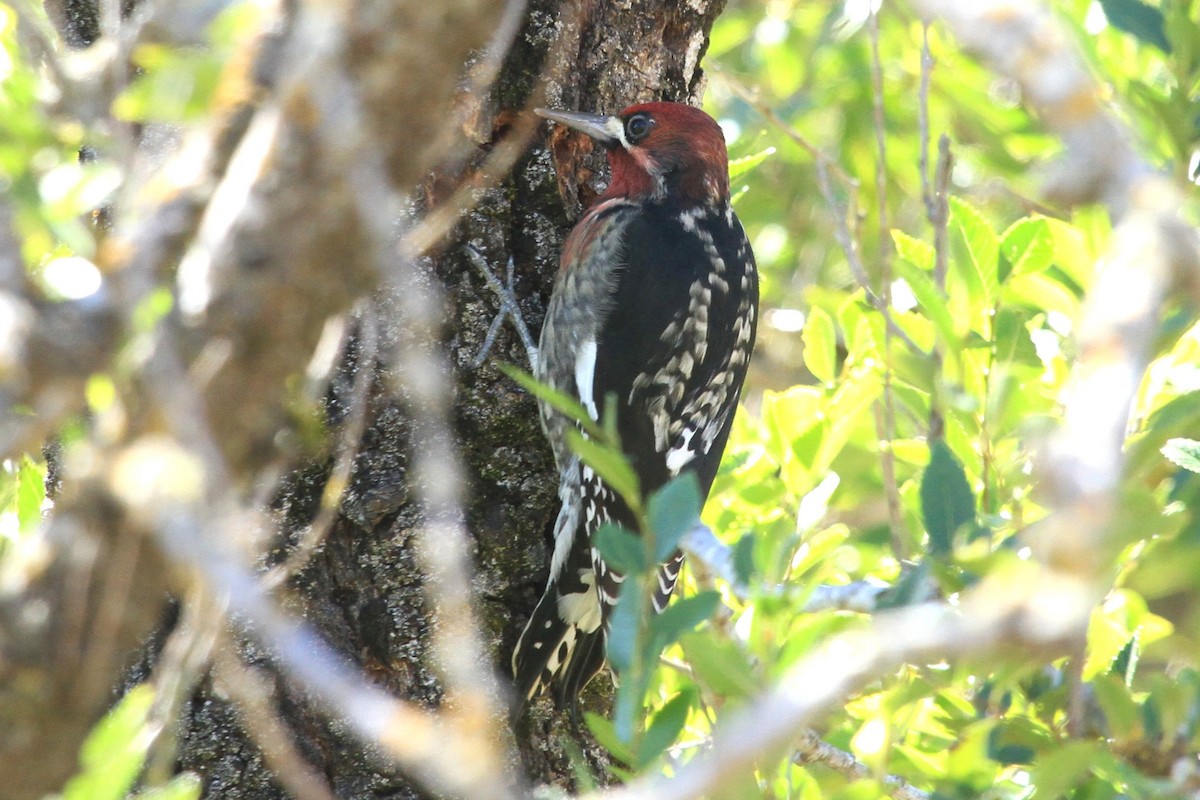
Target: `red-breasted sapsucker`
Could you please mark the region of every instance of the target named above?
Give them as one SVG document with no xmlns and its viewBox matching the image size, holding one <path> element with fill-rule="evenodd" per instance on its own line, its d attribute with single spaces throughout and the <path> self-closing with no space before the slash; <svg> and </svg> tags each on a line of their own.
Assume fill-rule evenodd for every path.
<svg viewBox="0 0 1200 800">
<path fill-rule="evenodd" d="M 758 297 L 757 269 L 746 235 L 730 204 L 727 149 L 720 126 L 706 113 L 682 104 L 659 102 L 631 106 L 616 116 L 537 110 L 541 116 L 590 136 L 607 149 L 611 183 L 569 234 L 541 335 L 535 373 L 538 380 L 577 400 L 597 419 L 610 393 L 616 397 L 616 426 L 622 447 L 648 496 L 682 471 L 694 472 L 706 497 L 724 450 L 755 339 Z M 548 585 L 516 647 L 512 663 L 520 702 L 554 683 L 559 704 L 570 704 L 603 664 L 606 620 L 617 598 L 621 576 L 606 566 L 590 542 L 595 530 L 610 520 L 637 531 L 637 524 L 626 505 L 568 446 L 566 432 L 575 423 L 543 402 L 540 416 L 559 468 L 561 509 L 554 530 L 554 546 Z M 678 552 L 659 568 L 655 609 L 660 612 L 669 600 L 684 557 Z"/>
</svg>

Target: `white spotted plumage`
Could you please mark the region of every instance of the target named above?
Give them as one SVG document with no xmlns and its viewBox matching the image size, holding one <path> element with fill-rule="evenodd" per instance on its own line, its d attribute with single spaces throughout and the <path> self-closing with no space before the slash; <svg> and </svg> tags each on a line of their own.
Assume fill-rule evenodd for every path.
<svg viewBox="0 0 1200 800">
<path fill-rule="evenodd" d="M 749 244 L 728 200 L 727 157 L 719 126 L 703 112 L 668 102 L 637 105 L 614 117 L 539 111 L 559 123 L 584 131 L 608 148 L 612 177 L 609 189 L 588 211 L 568 237 L 540 340 L 536 377 L 555 390 L 578 400 L 593 420 L 614 407 L 616 432 L 644 495 L 651 494 L 684 470 L 695 474 L 704 494 L 710 488 L 727 438 L 754 340 L 757 278 Z M 514 651 L 514 674 L 522 701 L 552 683 L 560 701 L 570 702 L 603 663 L 606 622 L 624 577 L 605 563 L 590 540 L 600 526 L 612 521 L 638 533 L 640 521 L 625 503 L 569 448 L 566 432 L 577 424 L 548 403 L 541 403 L 542 421 L 559 469 L 561 506 L 555 526 L 550 575 L 543 595 Z M 651 603 L 657 612 L 666 607 L 683 562 L 678 552 L 659 565 Z"/>
</svg>

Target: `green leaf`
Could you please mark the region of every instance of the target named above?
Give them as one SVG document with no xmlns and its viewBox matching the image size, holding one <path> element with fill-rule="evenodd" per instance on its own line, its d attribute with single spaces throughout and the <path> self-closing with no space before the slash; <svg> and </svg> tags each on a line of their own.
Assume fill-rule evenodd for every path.
<svg viewBox="0 0 1200 800">
<path fill-rule="evenodd" d="M 594 533 L 593 544 L 609 567 L 627 575 L 640 574 L 648 569 L 644 544 L 638 536 L 619 525 L 612 523 L 605 523 Z"/>
<path fill-rule="evenodd" d="M 650 528 L 654 536 L 654 561 L 661 563 L 673 555 L 682 536 L 698 524 L 703 501 L 696 475 L 689 471 L 681 474 L 667 483 L 664 487 L 651 495 L 647 502 L 647 515 Z"/>
<path fill-rule="evenodd" d="M 641 769 L 648 765 L 671 745 L 675 742 L 684 727 L 696 697 L 696 692 L 689 688 L 679 693 L 664 705 L 655 716 L 642 738 L 638 749 L 636 762 L 633 766 L 637 769 Z"/>
<path fill-rule="evenodd" d="M 637 629 L 641 624 L 642 609 L 647 603 L 642 591 L 642 577 L 636 573 L 629 573 L 620 587 L 620 593 L 617 599 L 617 606 L 608 617 L 608 635 L 606 639 L 608 651 L 608 661 L 617 674 L 624 676 L 634 664 L 637 653 Z"/>
<path fill-rule="evenodd" d="M 952 551 L 954 534 L 962 526 L 975 521 L 975 500 L 961 464 L 945 442 L 939 439 L 930 445 L 930 462 L 923 475 L 920 488 L 921 508 L 925 526 L 929 536 L 931 553 L 935 555 L 947 555 Z"/>
<path fill-rule="evenodd" d="M 1024 364 L 1041 369 L 1042 365 L 1026 325 L 1027 317 L 1021 310 L 1010 306 L 1005 306 L 998 311 L 994 318 L 993 331 L 996 358 L 999 364 L 1014 363 Z"/>
<path fill-rule="evenodd" d="M 1054 237 L 1045 219 L 1040 217 L 1030 217 L 1016 221 L 1001 235 L 1000 250 L 1007 268 L 1000 277 L 1002 281 L 1012 274 L 1020 275 L 1040 272 L 1048 268 L 1053 261 L 1054 253 Z"/>
<path fill-rule="evenodd" d="M 584 463 L 592 468 L 607 485 L 621 497 L 635 514 L 639 514 L 641 507 L 641 496 L 637 477 L 624 455 L 617 449 L 603 445 L 594 439 L 588 438 L 576 430 L 568 429 L 566 433 L 569 446 L 578 454 Z"/>
<path fill-rule="evenodd" d="M 143 767 L 149 739 L 142 735 L 154 697 L 154 689 L 147 684 L 140 684 L 132 689 L 97 723 L 84 742 L 80 756 L 82 772 L 67 783 L 63 795 L 64 800 L 119 800 L 125 797 Z"/>
<path fill-rule="evenodd" d="M 1139 0 L 1100 0 L 1100 5 L 1110 23 L 1116 28 L 1131 34 L 1141 41 L 1156 47 L 1165 53 L 1171 53 L 1172 49 L 1165 32 L 1163 12 L 1159 8 L 1145 4 Z"/>
<path fill-rule="evenodd" d="M 998 286 L 998 259 L 999 249 L 996 234 L 980 212 L 962 199 L 951 196 L 949 200 L 950 212 L 948 231 L 950 247 L 955 259 L 951 277 L 957 276 L 963 280 L 973 317 L 992 306 Z"/>
<path fill-rule="evenodd" d="M 1123 739 L 1136 735 L 1141 719 L 1141 712 L 1128 687 L 1118 675 L 1100 675 L 1090 684 L 1107 722 L 1110 731 L 1116 738 Z"/>
<path fill-rule="evenodd" d="M 729 177 L 732 180 L 750 171 L 762 163 L 768 158 L 776 153 L 776 148 L 772 146 L 755 153 L 729 160 Z"/>
<path fill-rule="evenodd" d="M 1067 741 L 1058 748 L 1045 753 L 1033 769 L 1030 784 L 1035 788 L 1030 800 L 1055 800 L 1061 797 L 1071 788 L 1088 775 L 1100 752 L 1100 744 L 1088 741 Z"/>
<path fill-rule="evenodd" d="M 112 112 L 120 119 L 133 122 L 160 122 L 181 123 L 197 119 L 206 111 L 218 83 L 222 68 L 222 61 L 214 52 L 198 49 L 173 48 L 162 45 L 143 44 L 137 48 L 134 58 L 141 70 L 129 87 L 113 101 Z"/>
<path fill-rule="evenodd" d="M 680 599 L 671 604 L 660 614 L 651 620 L 651 631 L 655 638 L 655 648 L 658 652 L 678 640 L 680 636 L 695 629 L 699 625 L 712 617 L 719 603 L 719 594 L 715 591 L 704 591 L 692 596 Z"/>
<path fill-rule="evenodd" d="M 698 680 L 716 694 L 726 698 L 742 698 L 750 696 L 758 691 L 759 685 L 747 656 L 734 642 L 709 636 L 702 632 L 684 635 L 680 641 L 686 658 Z"/>
<path fill-rule="evenodd" d="M 610 754 L 624 763 L 631 765 L 635 763 L 634 755 L 626 743 L 622 741 L 616 732 L 613 722 L 606 718 L 591 712 L 585 712 L 584 717 L 586 725 L 596 739 Z"/>
<path fill-rule="evenodd" d="M 958 351 L 965 329 L 960 332 L 950 312 L 945 296 L 937 287 L 928 275 L 902 258 L 894 263 L 894 272 L 907 283 L 917 301 L 920 308 L 934 325 L 940 339 L 948 351 L 952 353 Z"/>
<path fill-rule="evenodd" d="M 917 239 L 898 229 L 892 229 L 891 234 L 898 255 L 910 264 L 926 272 L 931 272 L 935 266 L 936 254 L 935 248 L 925 241 Z"/>
<path fill-rule="evenodd" d="M 539 400 L 549 405 L 557 411 L 577 423 L 594 438 L 601 439 L 604 435 L 603 431 L 596 421 L 592 420 L 584 406 L 573 398 L 539 382 L 533 376 L 511 365 L 501 364 L 499 370 Z"/>
<path fill-rule="evenodd" d="M 1173 438 L 1168 440 L 1161 449 L 1162 454 L 1173 463 L 1178 466 L 1192 472 L 1200 473 L 1200 441 L 1183 438 Z"/>
<path fill-rule="evenodd" d="M 804 364 L 819 381 L 825 384 L 832 384 L 836 380 L 837 372 L 836 333 L 832 317 L 825 311 L 817 306 L 810 310 L 802 335 Z"/>
<path fill-rule="evenodd" d="M 16 506 L 19 530 L 24 534 L 31 532 L 42 522 L 42 508 L 45 498 L 45 466 L 27 456 L 22 456 L 18 470 L 17 481 Z"/>
<path fill-rule="evenodd" d="M 742 536 L 733 547 L 733 565 L 736 578 L 742 585 L 748 585 L 755 574 L 754 550 L 756 537 L 754 533 L 747 533 Z"/>
<path fill-rule="evenodd" d="M 1110 673 L 1121 677 L 1127 686 L 1131 686 L 1136 672 L 1140 654 L 1140 638 L 1136 630 L 1124 647 L 1112 662 L 1110 668 Z"/>
</svg>

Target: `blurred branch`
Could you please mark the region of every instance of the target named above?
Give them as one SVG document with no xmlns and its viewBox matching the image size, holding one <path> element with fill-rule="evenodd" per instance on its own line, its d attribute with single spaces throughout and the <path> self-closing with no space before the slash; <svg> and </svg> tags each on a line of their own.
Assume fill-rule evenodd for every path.
<svg viewBox="0 0 1200 800">
<path fill-rule="evenodd" d="M 750 598 L 750 590 L 738 577 L 732 549 L 719 540 L 707 526 L 698 523 L 680 539 L 680 547 L 689 559 L 710 575 L 727 583 L 732 594 L 738 599 L 744 602 Z M 846 610 L 867 613 L 875 611 L 878 598 L 891 587 L 887 584 L 872 580 L 863 580 L 839 585 L 821 585 L 812 588 L 803 609 L 807 614 L 828 610 Z"/>
<path fill-rule="evenodd" d="M 828 169 L 824 162 L 816 161 L 816 170 L 818 185 L 834 223 L 834 235 L 845 255 L 852 274 L 861 289 L 867 302 L 884 317 L 887 331 L 905 344 L 916 355 L 924 358 L 927 354 L 897 324 L 892 315 L 890 306 L 881 295 L 874 291 L 856 239 L 852 234 L 846 222 L 847 209 L 843 209 L 832 189 L 828 179 Z M 853 194 L 848 207 L 853 207 L 856 201 Z"/>
<path fill-rule="evenodd" d="M 929 122 L 929 93 L 933 69 L 936 63 L 931 50 L 929 40 L 930 23 L 926 19 L 922 26 L 922 42 L 920 60 L 920 71 L 918 100 L 919 167 L 921 194 L 928 218 L 932 220 L 935 216 L 934 199 L 929 172 L 930 127 Z"/>
<path fill-rule="evenodd" d="M 271 651 L 282 671 L 305 687 L 310 697 L 339 719 L 363 742 L 381 747 L 427 787 L 451 794 L 505 796 L 497 786 L 497 776 L 505 774 L 503 764 L 488 756 L 492 751 L 486 727 L 470 728 L 445 721 L 440 715 L 396 698 L 364 678 L 360 670 L 333 649 L 307 625 L 283 613 L 263 590 L 262 584 L 223 532 L 244 528 L 254 512 L 232 509 L 222 510 L 189 508 L 163 496 L 149 496 L 141 512 L 152 516 L 164 549 L 177 563 L 193 565 L 213 591 L 227 597 L 231 614 Z"/>
<path fill-rule="evenodd" d="M 165 783 L 175 771 L 177 751 L 177 733 L 181 710 L 208 669 L 212 651 L 222 629 L 227 623 L 222 604 L 200 584 L 192 584 L 181 601 L 180 619 L 170 634 L 154 667 L 151 679 L 155 687 L 154 702 L 150 716 L 158 735 L 148 759 L 144 783 L 151 786 Z"/>
<path fill-rule="evenodd" d="M 851 754 L 826 743 L 812 729 L 801 731 L 798 743 L 792 757 L 793 762 L 801 766 L 821 764 L 837 772 L 852 782 L 876 779 L 882 784 L 889 795 L 897 800 L 927 800 L 928 794 L 914 787 L 902 778 L 892 775 L 878 777 L 876 773 L 860 762 Z"/>
<path fill-rule="evenodd" d="M 263 577 L 263 586 L 269 590 L 276 589 L 301 571 L 323 543 L 341 508 L 343 497 L 351 479 L 355 462 L 366 425 L 370 389 L 374 377 L 379 350 L 379 326 L 375 311 L 370 304 L 364 304 L 362 312 L 358 316 L 357 352 L 354 378 L 349 399 L 349 416 L 338 434 L 334 463 L 321 495 L 320 506 L 316 516 L 302 533 L 296 545 L 289 553 L 285 561 L 270 569 Z"/>
<path fill-rule="evenodd" d="M 276 709 L 274 694 L 265 673 L 243 663 L 231 642 L 227 641 L 217 648 L 214 669 L 214 677 L 220 689 L 234 701 L 243 724 L 259 748 L 277 780 L 293 800 L 338 800 L 324 778 L 313 768 L 298 749 L 286 724 Z"/>
<path fill-rule="evenodd" d="M 232 605 L 252 629 L 279 652 L 280 663 L 367 741 L 379 741 L 421 780 L 441 791 L 496 795 L 496 775 L 504 772 L 485 726 L 454 727 L 375 688 L 310 631 L 273 608 L 242 554 L 221 551 L 239 544 L 226 530 L 251 531 L 236 501 L 262 465 L 276 462 L 288 380 L 306 364 L 324 322 L 380 280 L 379 263 L 358 257 L 360 213 L 345 177 L 359 152 L 394 152 L 391 176 L 399 185 L 414 186 L 430 165 L 414 154 L 412 142 L 428 143 L 428 129 L 445 123 L 436 111 L 447 107 L 467 52 L 490 33 L 486 3 L 462 0 L 429 6 L 406 4 L 388 20 L 445 32 L 436 48 L 398 36 L 382 20 L 360 38 L 357 53 L 370 53 L 370 80 L 346 78 L 348 22 L 329 7 L 303 7 L 296 27 L 280 26 L 279 83 L 272 91 L 253 82 L 254 57 L 245 59 L 247 90 L 267 89 L 268 99 L 259 111 L 248 105 L 262 95 L 251 90 L 220 128 L 192 139 L 193 146 L 117 206 L 117 222 L 98 258 L 107 285 L 90 303 L 25 304 L 27 324 L 6 341 L 19 363 L 41 371 L 2 374 L 6 418 L 19 403 L 34 409 L 38 426 L 51 425 L 82 404 L 84 379 L 105 368 L 143 297 L 174 278 L 174 264 L 190 249 L 193 294 L 151 337 L 155 350 L 119 401 L 129 413 L 126 424 L 77 446 L 85 458 L 67 463 L 70 478 L 34 559 L 5 556 L 7 594 L 0 598 L 0 709 L 0 766 L 12 798 L 35 798 L 57 788 L 75 764 L 80 741 L 110 698 L 121 662 L 159 619 L 171 571 L 160 560 L 156 541 L 180 564 L 201 569 L 215 593 L 229 590 Z M 371 109 L 403 108 L 403 119 L 371 119 L 338 141 L 330 134 L 339 106 L 321 103 L 347 84 L 371 93 Z M 5 427 L 5 447 L 42 429 Z M 391 205 L 369 209 L 372 218 L 396 212 Z M 394 45 L 375 51 L 371 39 Z"/>
</svg>

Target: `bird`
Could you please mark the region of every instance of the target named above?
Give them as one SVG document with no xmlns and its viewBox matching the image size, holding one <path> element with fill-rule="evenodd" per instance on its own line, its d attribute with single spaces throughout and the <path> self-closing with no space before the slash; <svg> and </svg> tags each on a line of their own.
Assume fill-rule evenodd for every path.
<svg viewBox="0 0 1200 800">
<path fill-rule="evenodd" d="M 588 136 L 606 150 L 610 176 L 607 188 L 587 209 L 567 237 L 537 348 L 534 377 L 555 391 L 576 399 L 596 421 L 610 396 L 615 399 L 616 429 L 622 449 L 647 496 L 686 470 L 694 474 L 706 498 L 725 448 L 755 341 L 759 290 L 754 253 L 730 200 L 727 146 L 720 125 L 704 111 L 679 102 L 651 102 L 632 105 L 615 115 L 536 109 L 539 116 Z M 607 566 L 593 545 L 592 537 L 606 521 L 637 531 L 637 521 L 626 503 L 571 449 L 567 432 L 580 423 L 539 399 L 541 424 L 552 448 L 559 477 L 560 508 L 554 526 L 548 584 L 514 648 L 512 665 L 519 712 L 537 693 L 551 688 L 558 705 L 575 711 L 578 694 L 604 666 L 607 623 L 623 576 Z M 656 613 L 666 607 L 681 568 L 684 555 L 678 551 L 659 567 L 653 602 Z"/>
</svg>

